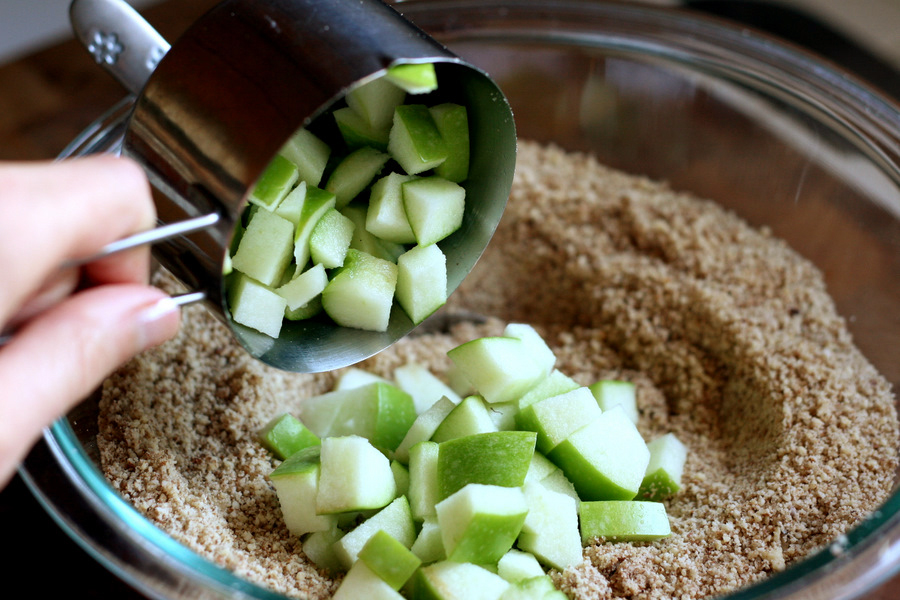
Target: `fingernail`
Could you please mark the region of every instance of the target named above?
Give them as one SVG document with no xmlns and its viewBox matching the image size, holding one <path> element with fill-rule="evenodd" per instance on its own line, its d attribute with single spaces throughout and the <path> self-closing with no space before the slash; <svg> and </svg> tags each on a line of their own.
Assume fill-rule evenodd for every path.
<svg viewBox="0 0 900 600">
<path fill-rule="evenodd" d="M 138 316 L 138 330 L 140 349 L 147 349 L 158 345 L 170 339 L 177 331 L 180 315 L 180 305 L 170 297 L 164 297 L 142 310 Z"/>
</svg>

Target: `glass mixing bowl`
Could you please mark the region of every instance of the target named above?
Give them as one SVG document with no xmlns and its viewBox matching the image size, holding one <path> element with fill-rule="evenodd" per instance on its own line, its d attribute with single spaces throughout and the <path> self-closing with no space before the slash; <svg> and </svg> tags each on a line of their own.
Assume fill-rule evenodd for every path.
<svg viewBox="0 0 900 600">
<path fill-rule="evenodd" d="M 818 266 L 859 347 L 895 387 L 900 383 L 900 166 L 900 108 L 833 66 L 790 46 L 745 29 L 671 9 L 575 1 L 415 0 L 400 4 L 401 12 L 464 58 L 487 71 L 510 97 L 520 137 L 592 153 L 612 167 L 669 181 L 673 187 L 717 200 L 753 224 L 770 228 Z M 279 597 L 220 568 L 171 539 L 116 494 L 100 472 L 95 442 L 97 401 L 92 397 L 49 428 L 21 469 L 22 476 L 59 525 L 109 569 L 147 595 L 160 598 Z M 888 501 L 837 543 L 761 583 L 734 593 L 732 598 L 849 598 L 861 595 L 894 573 L 900 558 L 900 495 L 896 490 Z M 64 155 L 87 154 L 116 145 L 130 104 L 124 101 L 72 144 Z"/>
</svg>

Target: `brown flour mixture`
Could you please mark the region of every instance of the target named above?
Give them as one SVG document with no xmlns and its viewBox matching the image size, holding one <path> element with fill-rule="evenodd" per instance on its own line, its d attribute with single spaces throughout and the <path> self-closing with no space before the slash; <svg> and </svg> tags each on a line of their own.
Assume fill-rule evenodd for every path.
<svg viewBox="0 0 900 600">
<path fill-rule="evenodd" d="M 672 431 L 690 447 L 682 491 L 667 503 L 674 535 L 656 544 L 601 544 L 586 549 L 582 566 L 554 576 L 558 586 L 573 598 L 698 598 L 722 593 L 762 578 L 831 542 L 886 499 L 898 461 L 898 426 L 890 386 L 854 347 L 816 269 L 767 233 L 756 231 L 712 203 L 677 194 L 662 185 L 606 169 L 587 157 L 522 142 L 516 180 L 506 216 L 485 256 L 448 305 L 448 310 L 469 309 L 499 318 L 482 326 L 461 325 L 451 335 L 409 338 L 361 366 L 386 376 L 409 359 L 427 363 L 441 376 L 449 365 L 445 352 L 463 341 L 500 330 L 506 321 L 535 324 L 558 354 L 560 369 L 585 385 L 607 375 L 636 381 L 644 438 Z M 173 537 L 246 579 L 295 597 L 327 598 L 336 585 L 309 565 L 282 523 L 277 498 L 265 479 L 274 465 L 253 436 L 268 419 L 331 387 L 336 375 L 294 376 L 263 368 L 235 346 L 226 330 L 200 309 L 191 308 L 178 339 L 128 364 L 106 383 L 101 408 L 100 443 L 105 471 L 117 490 Z"/>
</svg>

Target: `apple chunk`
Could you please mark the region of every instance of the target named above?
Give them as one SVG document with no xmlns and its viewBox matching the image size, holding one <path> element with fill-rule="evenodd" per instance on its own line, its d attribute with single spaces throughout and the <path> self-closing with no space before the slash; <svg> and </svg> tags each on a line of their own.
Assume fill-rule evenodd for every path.
<svg viewBox="0 0 900 600">
<path fill-rule="evenodd" d="M 498 600 L 510 584 L 501 577 L 476 564 L 440 561 L 419 569 L 412 579 L 412 600 Z"/>
<path fill-rule="evenodd" d="M 322 439 L 321 447 L 321 462 L 318 492 L 316 498 L 316 511 L 320 514 L 326 514 L 361 510 L 384 507 L 394 499 L 396 492 L 396 485 L 389 460 L 366 439 L 358 436 L 345 436 Z"/>
<path fill-rule="evenodd" d="M 440 443 L 437 464 L 437 474 L 440 498 L 444 499 L 471 483 L 511 487 L 520 487 L 524 483 L 534 452 L 536 435 L 532 432 L 520 431 L 499 431 L 462 437 Z"/>
<path fill-rule="evenodd" d="M 320 455 L 319 446 L 311 446 L 292 455 L 268 475 L 274 487 L 281 507 L 285 525 L 293 535 L 299 536 L 312 532 L 329 530 L 336 524 L 336 517 L 329 515 L 318 515 L 315 509 L 320 469 L 319 459 Z"/>
<path fill-rule="evenodd" d="M 529 346 L 520 339 L 511 337 L 481 337 L 462 344 L 448 351 L 448 356 L 489 404 L 517 400 L 537 384 L 544 376 L 541 367 L 534 359 L 529 351 Z"/>
<path fill-rule="evenodd" d="M 636 496 L 649 462 L 649 451 L 636 427 L 622 408 L 617 406 L 603 414 L 572 434 L 549 453 L 547 457 L 564 471 L 566 477 L 573 483 L 581 500 L 630 500 Z"/>
<path fill-rule="evenodd" d="M 687 454 L 687 447 L 673 434 L 669 433 L 655 439 L 647 444 L 650 455 L 650 459 L 638 496 L 642 499 L 659 501 L 678 492 L 681 487 L 681 479 Z"/>
<path fill-rule="evenodd" d="M 626 541 L 637 542 L 658 540 L 672 534 L 664 505 L 658 502 L 640 501 L 593 501 L 580 504 L 581 534 L 583 543 L 587 544 L 596 538 L 603 538 L 609 541 Z"/>
<path fill-rule="evenodd" d="M 495 564 L 512 546 L 519 534 L 528 512 L 528 507 L 521 489 L 491 485 L 469 484 L 436 505 L 437 518 L 442 534 L 443 543 L 449 560 L 479 564 Z"/>
</svg>

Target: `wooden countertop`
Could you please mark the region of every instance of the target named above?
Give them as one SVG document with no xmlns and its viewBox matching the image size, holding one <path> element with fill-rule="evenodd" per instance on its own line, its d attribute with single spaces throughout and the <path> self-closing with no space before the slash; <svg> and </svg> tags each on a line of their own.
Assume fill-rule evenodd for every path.
<svg viewBox="0 0 900 600">
<path fill-rule="evenodd" d="M 83 48 L 74 41 L 68 41 L 0 67 L 0 160 L 52 159 L 89 124 L 124 95 L 122 88 L 96 64 Z M 44 597 L 63 597 L 74 593 L 83 598 L 139 599 L 144 597 L 110 574 L 63 532 L 30 494 L 18 476 L 0 494 L 0 528 L 7 543 L 7 554 L 13 555 L 4 560 L 3 571 L 9 577 L 8 586 L 14 581 L 26 582 L 29 591 Z M 145 10 L 146 17 L 170 41 L 213 4 L 215 0 L 169 0 Z M 876 600 L 900 600 L 900 575 L 864 597 Z"/>
</svg>

